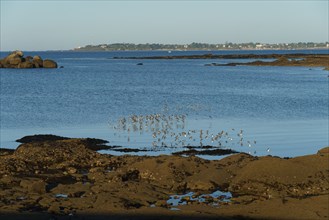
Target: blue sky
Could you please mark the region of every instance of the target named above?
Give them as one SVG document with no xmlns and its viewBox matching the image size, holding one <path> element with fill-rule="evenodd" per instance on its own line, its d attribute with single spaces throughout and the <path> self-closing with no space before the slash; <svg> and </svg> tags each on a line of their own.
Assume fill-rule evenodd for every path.
<svg viewBox="0 0 329 220">
<path fill-rule="evenodd" d="M 203 42 L 207 43 L 246 42 L 280 43 L 299 42 L 323 42 L 328 41 L 328 0 L 262 1 L 235 0 L 231 1 L 135 1 L 57 1 L 1 0 L 1 30 L 0 47 L 2 51 L 18 49 L 23 50 L 39 50 L 68 49 L 89 44 L 114 43 L 182 43 Z"/>
</svg>

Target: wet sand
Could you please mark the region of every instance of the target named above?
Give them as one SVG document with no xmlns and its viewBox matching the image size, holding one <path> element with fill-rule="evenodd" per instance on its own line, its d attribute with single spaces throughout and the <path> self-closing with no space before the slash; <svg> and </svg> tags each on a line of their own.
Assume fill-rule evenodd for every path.
<svg viewBox="0 0 329 220">
<path fill-rule="evenodd" d="M 0 157 L 0 218 L 23 219 L 159 219 L 329 219 L 329 147 L 320 150 L 314 154 L 289 159 L 269 156 L 257 157 L 242 153 L 238 153 L 220 160 L 205 160 L 194 156 L 184 157 L 176 155 L 164 155 L 155 157 L 147 156 L 120 156 L 102 155 L 93 150 L 95 145 L 102 144 L 94 139 L 58 139 L 54 140 L 39 140 L 22 144 L 14 151 L 3 151 Z M 184 198 L 186 205 L 174 206 L 167 202 L 170 196 L 194 192 L 196 196 L 206 195 L 217 190 L 231 193 L 232 197 L 227 200 L 206 196 L 204 201 L 193 200 L 189 198 Z"/>
</svg>

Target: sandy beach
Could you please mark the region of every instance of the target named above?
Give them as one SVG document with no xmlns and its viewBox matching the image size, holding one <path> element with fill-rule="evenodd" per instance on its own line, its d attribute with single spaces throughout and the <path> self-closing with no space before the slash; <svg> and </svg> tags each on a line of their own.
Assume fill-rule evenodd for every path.
<svg viewBox="0 0 329 220">
<path fill-rule="evenodd" d="M 292 158 L 282 158 L 270 156 L 257 157 L 242 153 L 237 153 L 220 160 L 204 160 L 192 155 L 188 157 L 165 155 L 155 157 L 147 156 L 114 156 L 100 154 L 93 150 L 100 143 L 91 139 L 68 139 L 66 140 L 37 140 L 20 145 L 15 151 L 6 150 L 2 149 L 0 159 L 0 218 L 23 219 L 157 219 L 328 219 L 329 191 L 329 147 L 323 148 L 311 155 Z M 224 194 L 213 195 L 216 191 Z"/>
</svg>

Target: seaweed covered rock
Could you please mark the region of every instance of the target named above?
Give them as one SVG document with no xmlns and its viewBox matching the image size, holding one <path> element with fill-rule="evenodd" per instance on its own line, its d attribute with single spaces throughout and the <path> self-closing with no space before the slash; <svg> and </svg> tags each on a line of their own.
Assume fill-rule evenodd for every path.
<svg viewBox="0 0 329 220">
<path fill-rule="evenodd" d="M 73 219 L 94 219 L 96 213 L 105 213 L 104 218 L 95 219 L 112 219 L 118 214 L 124 213 L 123 217 L 117 219 L 146 219 L 179 219 L 217 219 L 222 216 L 226 219 L 328 219 L 328 207 L 329 177 L 328 162 L 329 152 L 328 147 L 322 149 L 316 154 L 290 158 L 282 158 L 270 156 L 257 157 L 243 153 L 238 153 L 219 160 L 207 160 L 194 156 L 183 157 L 174 155 L 146 156 L 118 156 L 104 155 L 92 150 L 92 146 L 105 144 L 104 140 L 88 138 L 76 139 L 46 134 L 27 136 L 18 140 L 22 144 L 14 151 L 0 149 L 0 213 L 1 219 L 36 219 L 35 216 L 45 215 L 45 219 L 63 218 L 68 219 L 73 215 Z M 171 218 L 173 211 L 179 207 L 179 216 Z M 21 218 L 14 218 L 12 214 L 17 214 Z M 154 213 L 159 213 L 159 217 L 153 217 Z M 233 195 L 228 197 L 227 193 Z"/>
<path fill-rule="evenodd" d="M 109 161 L 105 155 L 102 155 L 88 148 L 88 142 L 83 139 L 64 139 L 62 140 L 56 140 L 33 142 L 22 144 L 7 158 L 2 158 L 0 165 L 2 168 L 0 172 L 0 176 L 4 173 L 8 174 L 9 173 L 15 172 L 27 174 L 28 173 L 37 173 L 54 172 L 62 171 L 68 168 L 74 168 L 77 170 L 84 168 L 88 169 L 95 166 L 102 167 L 107 165 Z"/>
</svg>

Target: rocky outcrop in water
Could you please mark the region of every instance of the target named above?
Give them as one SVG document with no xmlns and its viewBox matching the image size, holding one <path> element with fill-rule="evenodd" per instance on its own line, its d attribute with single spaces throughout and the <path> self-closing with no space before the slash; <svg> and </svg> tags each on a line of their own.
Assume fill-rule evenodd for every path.
<svg viewBox="0 0 329 220">
<path fill-rule="evenodd" d="M 18 68 L 22 69 L 31 68 L 57 68 L 57 64 L 55 61 L 48 59 L 43 60 L 40 56 L 36 56 L 32 57 L 30 56 L 24 57 L 24 55 L 22 51 L 14 51 L 4 58 L 0 60 L 0 68 Z"/>
<path fill-rule="evenodd" d="M 215 63 L 205 64 L 205 66 L 240 66 L 238 65 L 247 66 L 294 66 L 315 67 L 325 67 L 324 70 L 328 70 L 329 68 L 328 55 L 318 55 L 306 54 L 302 56 L 298 57 L 291 58 L 289 53 L 286 55 L 280 55 L 282 56 L 276 58 L 276 60 L 272 61 L 264 61 L 258 60 L 250 62 L 242 62 L 224 63 L 226 64 L 219 63 Z"/>
<path fill-rule="evenodd" d="M 115 156 L 100 154 L 93 149 L 94 145 L 104 144 L 104 140 L 94 139 L 73 139 L 51 135 L 33 135 L 17 140 L 23 143 L 14 151 L 7 151 L 0 155 L 0 219 L 188 219 L 217 219 L 222 216 L 233 219 L 328 219 L 328 211 L 329 173 L 328 166 L 329 148 L 324 148 L 315 154 L 292 158 L 282 158 L 270 156 L 257 157 L 242 153 L 235 154 L 220 160 L 207 160 L 194 156 L 187 157 L 164 155 L 155 157 L 149 156 Z M 215 197 L 208 194 L 218 190 L 231 193 L 232 197 L 228 202 L 223 196 Z M 176 205 L 168 199 L 180 199 L 180 204 Z M 180 215 L 172 218 L 173 212 Z M 189 192 L 193 194 L 187 196 Z"/>
</svg>

